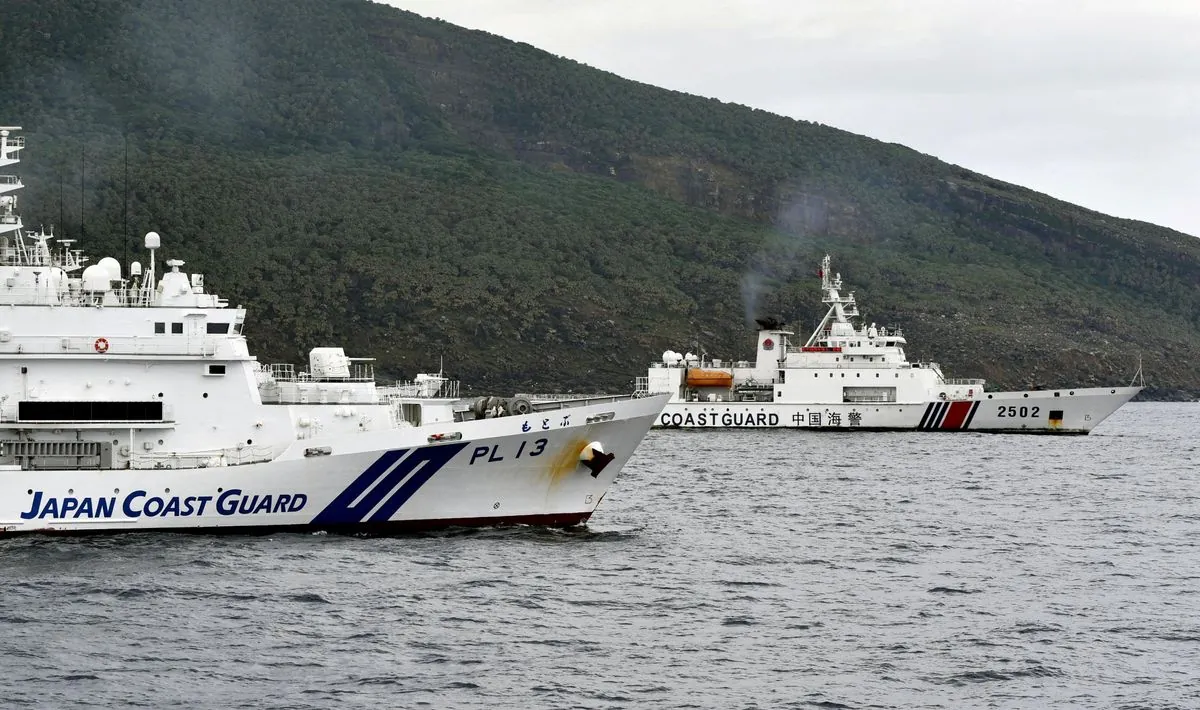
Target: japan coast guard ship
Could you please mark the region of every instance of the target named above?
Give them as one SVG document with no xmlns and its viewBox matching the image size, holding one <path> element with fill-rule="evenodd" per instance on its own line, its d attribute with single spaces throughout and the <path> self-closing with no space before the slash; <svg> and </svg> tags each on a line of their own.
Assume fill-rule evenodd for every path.
<svg viewBox="0 0 1200 710">
<path fill-rule="evenodd" d="M 988 392 L 982 379 L 946 379 L 936 363 L 910 362 L 903 351 L 906 341 L 900 330 L 854 324 L 858 313 L 853 293 L 843 294 L 840 274 L 831 274 L 828 254 L 819 272 L 828 313 L 803 346 L 793 346 L 790 339 L 794 333 L 775 320 L 759 320 L 756 362 L 708 360 L 668 351 L 636 382 L 637 393 L 669 393 L 671 398 L 655 424 L 659 427 L 735 428 L 782 427 L 821 430 L 907 430 L 1074 434 L 1087 434 L 1143 388 L 1136 386 Z"/>
<path fill-rule="evenodd" d="M 25 231 L 16 210 L 17 176 L 0 175 L 0 535 L 53 532 L 297 529 L 387 532 L 461 525 L 538 524 L 565 526 L 586 522 L 661 410 L 667 398 L 622 396 L 548 400 L 483 398 L 474 402 L 458 399 L 456 383 L 428 374 L 405 386 L 377 387 L 368 362 L 346 357 L 341 348 L 314 348 L 306 373 L 281 365 L 262 366 L 249 352 L 243 330 L 245 311 L 204 290 L 203 276 L 181 272 L 182 261 L 168 260 L 169 272 L 156 276 L 157 233 L 146 234 L 147 264 L 130 263 L 126 280 L 116 259 L 104 258 L 85 268 L 82 253 L 43 231 Z M 11 128 L 0 130 L 0 167 L 17 163 L 25 141 Z"/>
</svg>

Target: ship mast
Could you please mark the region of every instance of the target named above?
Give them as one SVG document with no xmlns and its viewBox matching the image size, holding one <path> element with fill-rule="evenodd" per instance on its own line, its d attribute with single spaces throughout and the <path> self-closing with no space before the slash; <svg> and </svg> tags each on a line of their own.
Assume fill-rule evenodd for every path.
<svg viewBox="0 0 1200 710">
<path fill-rule="evenodd" d="M 18 258 L 23 246 L 23 224 L 19 215 L 16 211 L 18 197 L 12 193 L 24 187 L 18 175 L 0 175 L 0 261 L 7 261 L 14 256 Z M 0 168 L 20 162 L 19 152 L 24 146 L 24 137 L 11 136 L 11 132 L 21 130 L 19 126 L 0 127 Z M 11 246 L 7 235 L 13 231 L 17 237 L 15 245 Z"/>
<path fill-rule="evenodd" d="M 81 251 L 69 249 L 74 240 L 59 240 L 60 254 L 53 254 L 49 242 L 54 239 L 53 230 L 48 233 L 43 229 L 26 231 L 21 218 L 17 211 L 17 195 L 9 194 L 25 187 L 18 175 L 0 175 L 0 263 L 5 265 L 38 267 L 55 266 L 67 272 L 79 270 L 85 260 Z M 18 126 L 0 127 L 0 168 L 20 162 L 19 151 L 24 148 L 24 137 L 12 136 L 12 132 L 22 130 Z"/>
<path fill-rule="evenodd" d="M 812 346 L 819 340 L 827 337 L 833 323 L 846 324 L 852 324 L 851 318 L 860 316 L 853 292 L 841 296 L 842 281 L 840 273 L 834 274 L 831 270 L 831 257 L 827 253 L 822 260 L 818 274 L 822 281 L 822 289 L 824 294 L 821 302 L 830 304 L 830 309 L 807 341 L 806 346 Z"/>
</svg>

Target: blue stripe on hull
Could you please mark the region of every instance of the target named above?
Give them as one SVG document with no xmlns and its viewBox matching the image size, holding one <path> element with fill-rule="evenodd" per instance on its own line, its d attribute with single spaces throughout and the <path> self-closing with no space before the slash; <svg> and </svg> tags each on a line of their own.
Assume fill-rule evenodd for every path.
<svg viewBox="0 0 1200 710">
<path fill-rule="evenodd" d="M 361 524 L 370 514 L 370 520 L 377 523 L 388 520 L 442 467 L 466 447 L 467 442 L 417 448 L 410 453 L 407 449 L 386 451 L 313 519 L 312 524 L 317 526 Z"/>
</svg>

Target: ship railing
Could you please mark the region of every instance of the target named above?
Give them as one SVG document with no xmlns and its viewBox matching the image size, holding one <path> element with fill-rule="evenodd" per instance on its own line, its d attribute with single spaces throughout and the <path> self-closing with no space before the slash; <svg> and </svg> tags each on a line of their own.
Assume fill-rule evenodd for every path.
<svg viewBox="0 0 1200 710">
<path fill-rule="evenodd" d="M 609 397 L 615 395 L 611 395 L 600 393 L 582 394 L 566 393 L 518 393 L 513 397 L 527 399 L 530 401 L 539 403 L 543 402 L 572 401 L 580 399 Z M 621 395 L 621 397 L 628 398 L 630 395 Z"/>
<path fill-rule="evenodd" d="M 843 396 L 843 403 L 888 403 L 897 401 L 894 395 L 852 395 L 848 396 Z"/>
<path fill-rule="evenodd" d="M 568 408 L 593 404 L 606 403 L 612 403 L 629 400 L 637 397 L 632 394 L 575 394 L 557 393 L 555 394 L 517 394 L 514 398 L 524 398 L 530 401 L 536 411 L 543 411 Z"/>
<path fill-rule="evenodd" d="M 389 400 L 408 398 L 450 399 L 459 399 L 461 388 L 459 380 L 427 380 L 423 381 L 408 381 L 398 382 L 393 385 L 379 387 L 380 395 Z"/>
<path fill-rule="evenodd" d="M 13 175 L 0 175 L 0 185 L 20 185 L 21 183 L 19 176 Z"/>
<path fill-rule="evenodd" d="M 46 286 L 34 287 L 0 284 L 0 305 L 49 305 L 74 307 L 146 308 L 150 306 L 141 290 L 130 288 L 113 288 L 103 292 L 52 291 Z M 30 248 L 22 248 L 11 245 L 0 253 L 0 263 L 7 266 L 57 266 L 69 272 L 78 270 L 83 264 L 82 257 L 73 251 L 65 256 L 58 253 L 47 255 Z M 212 302 L 218 307 L 228 307 L 228 300 L 212 294 L 204 294 L 204 297 L 213 297 Z M 18 218 L 0 214 L 0 222 L 16 223 Z"/>
<path fill-rule="evenodd" d="M 212 357 L 217 352 L 219 339 L 210 337 L 168 336 L 128 336 L 104 335 L 80 337 L 22 335 L 18 337 L 0 331 L 0 354 L 61 354 L 107 356 L 163 356 L 178 355 Z"/>
<path fill-rule="evenodd" d="M 314 404 L 327 405 L 378 404 L 380 399 L 373 381 L 353 381 L 343 380 L 300 380 L 288 381 L 260 380 L 258 384 L 259 395 L 263 404 Z"/>
<path fill-rule="evenodd" d="M 130 469 L 159 469 L 204 468 L 242 465 L 268 462 L 274 460 L 276 452 L 269 446 L 243 446 L 239 447 L 183 452 L 153 452 L 136 454 L 130 458 Z"/>
<path fill-rule="evenodd" d="M 944 384 L 948 386 L 982 386 L 986 383 L 984 379 L 974 378 L 958 378 L 956 379 L 948 379 L 944 380 Z"/>
<path fill-rule="evenodd" d="M 25 140 L 24 136 L 9 136 L 5 138 L 6 148 L 10 150 L 15 149 L 23 149 L 25 146 Z"/>
<path fill-rule="evenodd" d="M 309 382 L 318 383 L 361 382 L 374 382 L 373 366 L 368 363 L 355 363 L 350 366 L 348 377 L 315 377 L 309 372 L 296 372 L 294 364 L 288 363 L 270 363 L 261 366 L 259 372 L 260 383 L 271 380 L 282 383 L 304 383 Z"/>
<path fill-rule="evenodd" d="M 265 375 L 267 379 L 278 381 L 295 381 L 295 372 L 294 365 L 290 363 L 270 363 L 260 365 L 260 374 Z"/>
</svg>

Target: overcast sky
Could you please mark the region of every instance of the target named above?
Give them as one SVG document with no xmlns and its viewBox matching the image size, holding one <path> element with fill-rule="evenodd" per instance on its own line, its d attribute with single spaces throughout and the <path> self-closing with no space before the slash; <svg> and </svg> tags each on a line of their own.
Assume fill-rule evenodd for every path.
<svg viewBox="0 0 1200 710">
<path fill-rule="evenodd" d="M 759 108 L 910 146 L 939 158 L 1109 214 L 1144 220 L 1200 236 L 1200 0 L 686 0 L 386 0 L 388 4 L 525 42 L 557 54 L 646 83 Z"/>
</svg>

